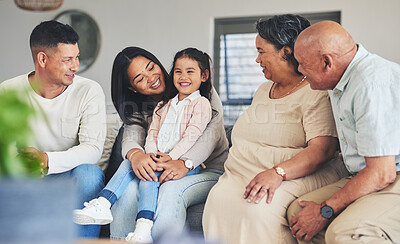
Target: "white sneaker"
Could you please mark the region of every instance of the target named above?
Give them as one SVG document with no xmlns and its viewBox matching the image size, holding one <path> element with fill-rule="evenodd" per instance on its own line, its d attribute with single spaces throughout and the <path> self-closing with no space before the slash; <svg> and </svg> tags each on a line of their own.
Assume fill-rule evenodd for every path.
<svg viewBox="0 0 400 244">
<path fill-rule="evenodd" d="M 85 202 L 84 205 L 85 207 L 82 209 L 78 209 L 74 210 L 73 217 L 73 221 L 78 224 L 83 225 L 93 225 L 91 224 L 103 225 L 111 223 L 113 219 L 110 208 L 111 204 L 108 206 L 105 205 L 109 205 L 103 201 L 105 200 L 109 203 L 105 198 L 103 199 L 96 198 L 88 202 Z"/>
<path fill-rule="evenodd" d="M 134 243 L 153 243 L 153 241 L 151 235 L 143 236 L 138 233 L 132 232 L 128 234 L 128 235 L 125 239 L 126 241 Z"/>
<path fill-rule="evenodd" d="M 151 235 L 151 230 L 153 225 L 153 221 L 147 219 L 141 218 L 137 220 L 135 231 L 128 234 L 128 236 L 124 239 L 127 241 L 135 243 L 153 243 L 153 241 Z"/>
</svg>

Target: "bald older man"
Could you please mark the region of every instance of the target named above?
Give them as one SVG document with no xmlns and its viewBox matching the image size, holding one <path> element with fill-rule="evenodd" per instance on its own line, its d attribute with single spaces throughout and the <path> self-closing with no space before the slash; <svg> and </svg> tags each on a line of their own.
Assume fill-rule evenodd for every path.
<svg viewBox="0 0 400 244">
<path fill-rule="evenodd" d="M 400 243 L 400 139 L 400 66 L 368 52 L 362 45 L 355 43 L 349 33 L 338 24 L 331 21 L 324 21 L 313 25 L 299 34 L 294 49 L 294 54 L 299 63 L 299 71 L 306 75 L 311 87 L 315 89 L 329 91 L 344 162 L 349 172 L 349 176 L 337 182 L 305 195 L 294 202 L 287 211 L 292 233 L 300 242 L 311 240 L 316 243 Z"/>
</svg>

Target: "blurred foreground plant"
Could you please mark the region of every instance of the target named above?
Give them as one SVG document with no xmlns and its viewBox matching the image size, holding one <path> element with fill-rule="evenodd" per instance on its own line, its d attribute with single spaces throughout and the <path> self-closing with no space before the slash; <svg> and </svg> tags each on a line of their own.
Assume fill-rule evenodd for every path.
<svg viewBox="0 0 400 244">
<path fill-rule="evenodd" d="M 32 132 L 29 123 L 30 119 L 35 115 L 35 110 L 22 99 L 20 95 L 26 95 L 24 94 L 20 94 L 15 90 L 1 90 L 0 93 L 0 178 L 13 178 L 31 176 L 40 176 L 40 164 L 39 160 L 23 153 L 19 153 L 19 150 L 27 147 L 32 136 Z"/>
</svg>

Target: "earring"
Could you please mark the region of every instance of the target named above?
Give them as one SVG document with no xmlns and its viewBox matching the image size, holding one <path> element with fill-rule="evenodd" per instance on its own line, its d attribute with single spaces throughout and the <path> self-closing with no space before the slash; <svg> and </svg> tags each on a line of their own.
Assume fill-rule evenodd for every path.
<svg viewBox="0 0 400 244">
<path fill-rule="evenodd" d="M 133 89 L 131 90 L 135 93 L 137 93 L 137 91 Z"/>
</svg>

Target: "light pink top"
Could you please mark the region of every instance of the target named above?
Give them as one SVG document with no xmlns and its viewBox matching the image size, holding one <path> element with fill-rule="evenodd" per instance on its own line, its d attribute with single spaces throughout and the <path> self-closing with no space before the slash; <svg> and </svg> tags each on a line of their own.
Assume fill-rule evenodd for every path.
<svg viewBox="0 0 400 244">
<path fill-rule="evenodd" d="M 180 132 L 180 140 L 168 153 L 172 160 L 177 160 L 193 146 L 204 131 L 211 119 L 212 113 L 210 102 L 207 98 L 201 96 L 193 101 L 190 99 L 184 109 L 182 118 L 179 124 Z M 149 127 L 148 134 L 145 141 L 145 149 L 146 153 L 155 153 L 159 151 L 157 145 L 157 140 L 160 130 L 163 125 L 173 99 L 170 99 L 167 104 L 160 109 L 161 101 L 155 109 L 153 115 L 152 122 Z"/>
</svg>

